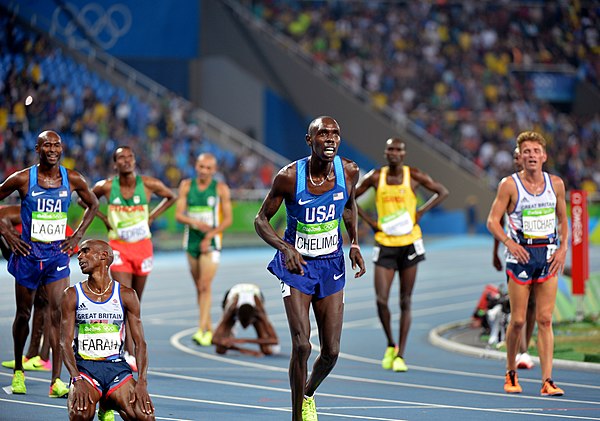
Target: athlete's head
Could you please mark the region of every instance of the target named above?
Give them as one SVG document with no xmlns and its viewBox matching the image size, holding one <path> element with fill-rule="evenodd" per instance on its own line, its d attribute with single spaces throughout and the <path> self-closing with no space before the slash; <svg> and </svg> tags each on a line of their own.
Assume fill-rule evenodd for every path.
<svg viewBox="0 0 600 421">
<path fill-rule="evenodd" d="M 256 317 L 256 311 L 255 307 L 249 304 L 242 304 L 237 311 L 237 317 L 241 324 L 244 329 L 254 322 Z"/>
<path fill-rule="evenodd" d="M 63 148 L 61 137 L 56 132 L 48 130 L 39 134 L 36 144 L 35 149 L 39 156 L 40 162 L 46 163 L 50 165 L 56 165 L 60 160 L 62 154 Z"/>
<path fill-rule="evenodd" d="M 211 179 L 217 170 L 217 162 L 216 158 L 213 154 L 209 153 L 201 153 L 197 158 L 195 166 L 196 171 L 199 178 L 203 180 Z"/>
<path fill-rule="evenodd" d="M 135 155 L 132 149 L 128 146 L 118 146 L 113 153 L 114 168 L 119 174 L 132 172 L 135 171 L 135 167 L 136 163 Z"/>
<path fill-rule="evenodd" d="M 518 135 L 517 140 L 517 145 L 519 152 L 521 167 L 524 169 L 539 170 L 546 161 L 547 160 L 546 149 L 546 141 L 542 135 L 536 132 L 530 131 L 526 131 Z"/>
<path fill-rule="evenodd" d="M 402 163 L 406 154 L 406 146 L 404 142 L 399 138 L 392 137 L 394 138 L 389 138 L 386 142 L 384 153 L 385 158 L 390 165 L 398 164 Z"/>
<path fill-rule="evenodd" d="M 516 147 L 513 152 L 513 165 L 516 171 L 520 171 L 522 168 L 521 158 L 519 149 L 520 148 Z"/>
<path fill-rule="evenodd" d="M 110 267 L 114 259 L 113 251 L 107 242 L 102 240 L 90 239 L 91 240 L 86 240 L 81 243 L 79 249 L 77 256 L 82 273 L 87 274 L 91 273 L 100 266 Z"/>
<path fill-rule="evenodd" d="M 547 142 L 544 137 L 540 134 L 536 132 L 532 131 L 526 131 L 519 134 L 517 138 L 517 149 L 521 152 L 523 148 L 521 146 L 523 142 L 528 141 L 535 142 L 541 145 L 545 151 Z"/>
<path fill-rule="evenodd" d="M 331 161 L 337 153 L 341 141 L 339 124 L 335 119 L 329 116 L 320 116 L 315 119 L 309 124 L 308 131 L 305 137 L 307 143 L 312 150 L 312 154 L 324 161 Z"/>
</svg>

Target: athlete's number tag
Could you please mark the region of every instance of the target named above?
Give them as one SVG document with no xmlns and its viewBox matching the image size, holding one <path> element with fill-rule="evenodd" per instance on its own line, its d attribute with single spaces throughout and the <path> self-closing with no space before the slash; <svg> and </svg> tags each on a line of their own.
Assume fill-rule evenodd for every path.
<svg viewBox="0 0 600 421">
<path fill-rule="evenodd" d="M 191 206 L 188 210 L 188 215 L 192 218 L 199 221 L 204 223 L 212 227 L 214 223 L 214 212 L 212 207 L 206 206 Z"/>
<path fill-rule="evenodd" d="M 388 235 L 395 236 L 406 235 L 412 232 L 413 226 L 413 222 L 411 217 L 408 211 L 403 209 L 381 218 L 380 223 L 383 232 Z"/>
<path fill-rule="evenodd" d="M 522 211 L 523 225 L 523 233 L 526 238 L 535 238 L 546 237 L 554 234 L 556 225 L 556 217 L 554 208 L 544 208 L 540 209 L 525 209 Z"/>
<path fill-rule="evenodd" d="M 339 241 L 339 222 L 337 219 L 331 221 L 315 224 L 306 224 L 297 222 L 295 247 L 298 252 L 304 256 L 315 257 L 332 253 L 337 250 Z"/>
<path fill-rule="evenodd" d="M 282 281 L 280 281 L 281 290 L 282 296 L 282 298 L 287 298 L 285 297 L 291 296 L 291 290 L 290 286 L 286 284 Z"/>
<path fill-rule="evenodd" d="M 80 324 L 77 338 L 78 346 L 78 352 L 81 357 L 87 360 L 104 360 L 107 358 L 118 354 L 122 343 L 118 325 L 109 323 L 90 323 L 88 324 Z"/>
<path fill-rule="evenodd" d="M 150 237 L 150 230 L 147 221 L 144 219 L 137 221 L 133 221 L 121 222 L 117 228 L 117 233 L 119 237 L 122 241 L 129 242 L 137 242 Z"/>
<path fill-rule="evenodd" d="M 64 240 L 66 236 L 67 216 L 67 212 L 32 212 L 31 229 L 31 237 L 32 241 L 41 242 L 50 242 Z"/>
<path fill-rule="evenodd" d="M 558 245 L 551 244 L 549 245 L 547 245 L 547 254 L 546 259 L 549 260 L 553 255 L 556 251 L 558 247 L 556 246 Z"/>
<path fill-rule="evenodd" d="M 422 239 L 417 239 L 413 244 L 417 255 L 423 255 L 425 252 L 424 244 Z"/>
<path fill-rule="evenodd" d="M 381 249 L 380 247 L 376 246 L 374 247 L 373 248 L 372 260 L 375 264 L 378 261 Z"/>
<path fill-rule="evenodd" d="M 144 272 L 148 272 L 152 271 L 153 267 L 153 257 L 149 257 L 145 259 L 144 259 L 141 264 L 141 271 Z"/>
</svg>

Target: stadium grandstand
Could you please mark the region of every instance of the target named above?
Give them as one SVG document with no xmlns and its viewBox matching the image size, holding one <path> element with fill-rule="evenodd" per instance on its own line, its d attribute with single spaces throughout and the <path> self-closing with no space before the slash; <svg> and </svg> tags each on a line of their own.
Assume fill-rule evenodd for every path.
<svg viewBox="0 0 600 421">
<path fill-rule="evenodd" d="M 234 199 L 261 199 L 277 168 L 306 153 L 303 137 L 307 122 L 317 114 L 332 114 L 342 122 L 344 142 L 341 150 L 365 171 L 382 162 L 379 149 L 370 146 L 396 134 L 406 139 L 411 163 L 447 182 L 452 193 L 443 210 L 454 217 L 432 224 L 430 233 L 451 226 L 459 232 L 466 228 L 467 208 L 475 206 L 479 231 L 498 180 L 509 172 L 516 133 L 535 128 L 549 139 L 547 170 L 562 175 L 570 189 L 582 189 L 597 195 L 600 178 L 598 143 L 600 136 L 598 2 L 568 3 L 528 1 L 495 3 L 466 1 L 385 2 L 188 0 L 153 15 L 139 1 L 126 5 L 112 1 L 2 2 L 0 133 L 2 137 L 0 170 L 4 177 L 30 163 L 35 137 L 41 128 L 52 127 L 60 132 L 66 144 L 64 165 L 79 169 L 92 183 L 112 173 L 111 151 L 121 143 L 137 149 L 139 172 L 153 174 L 175 189 L 180 179 L 192 175 L 194 158 L 202 151 L 214 152 L 220 163 L 220 175 L 234 189 Z M 195 25 L 173 42 L 166 53 L 144 27 L 143 20 L 161 17 L 159 30 L 177 23 Z M 176 35 L 162 31 L 165 42 Z M 147 44 L 139 44 L 140 37 L 149 38 Z"/>
</svg>

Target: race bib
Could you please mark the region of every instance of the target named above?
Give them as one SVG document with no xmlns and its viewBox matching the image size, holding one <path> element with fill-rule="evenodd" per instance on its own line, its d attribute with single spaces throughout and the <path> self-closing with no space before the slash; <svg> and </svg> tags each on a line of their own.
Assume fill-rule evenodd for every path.
<svg viewBox="0 0 600 421">
<path fill-rule="evenodd" d="M 63 240 L 66 238 L 67 216 L 67 212 L 32 212 L 31 229 L 31 240 L 39 242 L 50 242 Z"/>
<path fill-rule="evenodd" d="M 200 221 L 212 227 L 215 223 L 214 216 L 214 208 L 207 206 L 193 206 L 188 209 L 188 215 L 192 218 Z"/>
<path fill-rule="evenodd" d="M 406 235 L 411 233 L 414 225 L 411 217 L 409 213 L 406 209 L 403 209 L 380 218 L 380 222 L 381 230 L 386 234 L 391 236 L 395 236 Z"/>
<path fill-rule="evenodd" d="M 90 323 L 88 324 L 80 324 L 77 340 L 78 342 L 78 352 L 81 357 L 87 360 L 104 360 L 112 356 L 119 354 L 122 343 L 120 337 L 119 326 L 114 324 L 100 323 Z"/>
<path fill-rule="evenodd" d="M 313 257 L 321 256 L 335 252 L 338 248 L 339 240 L 339 220 L 328 221 L 328 222 L 313 224 L 306 224 L 299 222 L 297 223 L 296 232 L 295 247 L 298 252 L 304 256 Z"/>
<path fill-rule="evenodd" d="M 522 211 L 523 231 L 525 238 L 534 238 L 547 237 L 555 233 L 556 221 L 555 208 L 542 208 L 540 209 L 525 209 Z"/>
<path fill-rule="evenodd" d="M 136 221 L 128 221 L 120 222 L 117 227 L 117 233 L 119 237 L 122 241 L 129 242 L 137 242 L 149 238 L 151 236 L 149 227 L 147 221 L 144 219 Z"/>
</svg>

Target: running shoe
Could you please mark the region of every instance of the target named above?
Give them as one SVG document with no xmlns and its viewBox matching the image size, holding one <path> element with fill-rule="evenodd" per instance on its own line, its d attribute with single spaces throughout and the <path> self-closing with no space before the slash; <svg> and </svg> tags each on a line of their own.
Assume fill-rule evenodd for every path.
<svg viewBox="0 0 600 421">
<path fill-rule="evenodd" d="M 13 369 L 15 368 L 15 360 L 13 359 L 14 360 L 2 361 L 1 365 L 6 368 Z M 24 364 L 27 360 L 27 358 L 23 356 L 22 359 L 22 360 Z"/>
<path fill-rule="evenodd" d="M 318 421 L 318 418 L 316 409 L 316 405 L 314 397 L 307 397 L 305 396 L 303 400 L 302 407 L 302 421 Z"/>
<path fill-rule="evenodd" d="M 69 390 L 69 389 L 58 377 L 50 387 L 48 396 L 51 398 L 66 398 L 68 394 Z"/>
<path fill-rule="evenodd" d="M 505 380 L 504 389 L 506 393 L 521 393 L 522 389 L 518 382 L 518 377 L 517 373 L 513 370 L 511 370 L 506 373 Z"/>
<path fill-rule="evenodd" d="M 29 359 L 23 363 L 23 369 L 29 371 L 51 371 L 52 365 L 50 360 L 43 360 L 40 356 L 36 356 Z"/>
<path fill-rule="evenodd" d="M 101 421 L 115 421 L 114 411 L 110 409 L 104 410 L 103 408 L 99 408 L 98 411 L 98 420 Z"/>
<path fill-rule="evenodd" d="M 396 351 L 395 347 L 387 347 L 381 364 L 383 369 L 387 370 L 391 370 L 393 365 L 394 360 L 396 356 Z"/>
<path fill-rule="evenodd" d="M 11 385 L 11 389 L 13 394 L 26 394 L 26 389 L 24 372 L 20 370 L 18 370 L 14 372 L 14 373 Z"/>
<path fill-rule="evenodd" d="M 560 396 L 564 395 L 564 391 L 560 388 L 556 386 L 551 378 L 549 378 L 544 381 L 541 391 L 541 395 L 544 396 Z"/>
<path fill-rule="evenodd" d="M 394 372 L 406 372 L 408 369 L 407 364 L 406 366 L 405 362 L 402 357 L 396 356 L 393 361 L 393 365 L 392 368 Z"/>
<path fill-rule="evenodd" d="M 197 344 L 202 345 L 202 343 L 204 332 L 200 329 L 198 329 L 196 333 L 192 336 L 192 340 L 197 343 Z"/>
<path fill-rule="evenodd" d="M 203 346 L 207 347 L 212 345 L 212 339 L 213 335 L 211 331 L 206 331 L 202 336 L 202 337 L 199 343 L 200 343 L 201 346 Z"/>
<path fill-rule="evenodd" d="M 534 363 L 530 355 L 526 352 L 521 354 L 517 354 L 516 362 L 517 368 L 522 369 L 529 369 L 533 368 L 534 364 Z"/>
<path fill-rule="evenodd" d="M 138 372 L 137 364 L 135 356 L 132 355 L 125 351 L 124 356 L 125 359 L 128 364 L 133 372 Z"/>
</svg>

